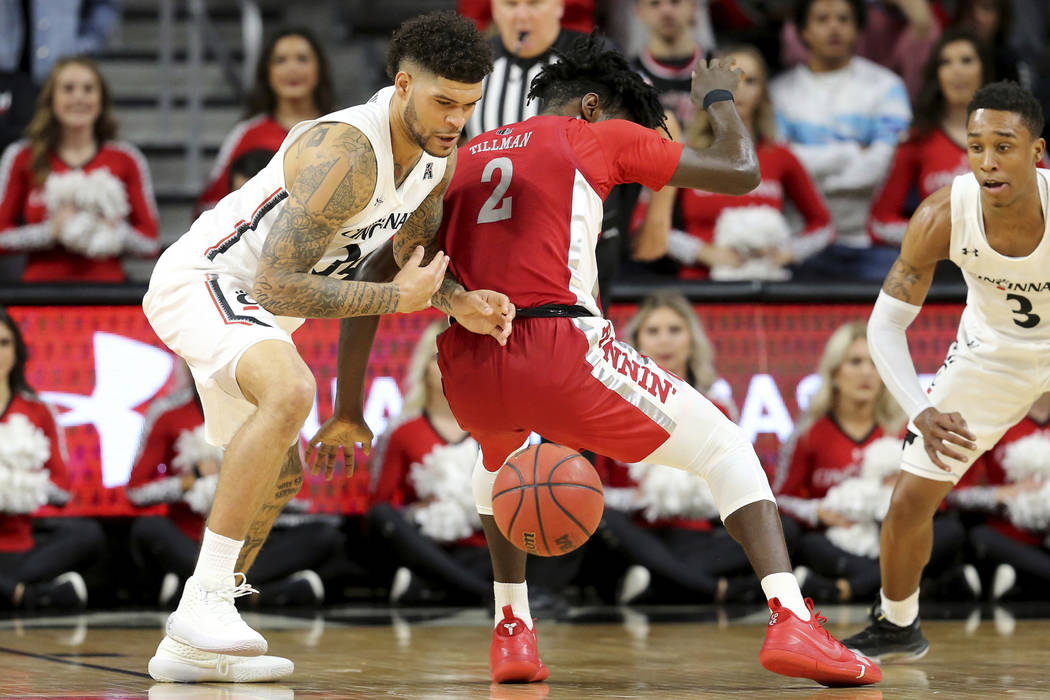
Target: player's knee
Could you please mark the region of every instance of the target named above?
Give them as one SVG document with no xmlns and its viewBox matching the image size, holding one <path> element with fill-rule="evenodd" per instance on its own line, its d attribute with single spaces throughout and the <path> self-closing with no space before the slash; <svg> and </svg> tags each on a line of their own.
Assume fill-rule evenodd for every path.
<svg viewBox="0 0 1050 700">
<path fill-rule="evenodd" d="M 267 396 L 260 408 L 263 409 L 279 423 L 278 430 L 282 432 L 286 430 L 297 434 L 313 408 L 316 392 L 316 383 L 311 373 L 307 370 L 285 378 Z"/>
<path fill-rule="evenodd" d="M 490 471 L 486 469 L 479 454 L 479 458 L 475 464 L 472 476 L 472 490 L 477 511 L 481 515 L 492 515 L 492 489 L 499 471 Z"/>
<path fill-rule="evenodd" d="M 889 510 L 884 522 L 892 528 L 896 527 L 911 528 L 930 523 L 943 497 L 941 494 L 934 495 L 919 487 L 913 482 L 909 480 L 901 480 L 893 490 Z"/>
</svg>

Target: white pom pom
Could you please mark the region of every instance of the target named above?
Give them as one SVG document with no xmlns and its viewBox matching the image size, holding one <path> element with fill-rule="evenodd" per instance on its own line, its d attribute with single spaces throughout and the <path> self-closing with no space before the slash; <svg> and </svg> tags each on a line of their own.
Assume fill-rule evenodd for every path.
<svg viewBox="0 0 1050 700">
<path fill-rule="evenodd" d="M 765 256 L 767 251 L 774 249 L 786 249 L 789 245 L 792 231 L 782 213 L 774 207 L 763 205 L 759 206 L 731 207 L 722 210 L 715 225 L 714 244 L 721 247 L 732 247 L 746 260 L 741 267 L 714 267 L 711 271 L 711 278 L 719 280 L 757 279 L 768 280 L 782 280 L 790 278 L 790 272 L 773 264 Z"/>
<path fill-rule="evenodd" d="M 1010 521 L 1019 528 L 1036 532 L 1044 532 L 1050 529 L 1050 482 L 1046 482 L 1038 489 L 1021 493 L 1012 498 L 1007 504 L 1007 511 Z M 1023 442 L 1019 440 L 1016 444 Z"/>
<path fill-rule="evenodd" d="M 26 416 L 15 412 L 4 422 L 0 424 L 0 512 L 11 513 L 31 513 L 47 502 L 47 487 L 49 479 L 49 471 L 43 468 L 50 456 L 50 443 L 45 433 L 34 425 Z"/>
<path fill-rule="evenodd" d="M 1002 460 L 1002 464 L 1007 477 L 1011 482 L 1020 482 L 1030 477 L 1045 479 L 1050 478 L 1050 436 L 1039 431 L 1009 444 L 1005 449 Z"/>
<path fill-rule="evenodd" d="M 212 474 L 198 479 L 194 482 L 190 489 L 185 492 L 182 498 L 190 507 L 194 512 L 206 517 L 210 511 L 214 498 L 218 480 L 218 474 Z"/>
<path fill-rule="evenodd" d="M 413 518 L 424 534 L 440 542 L 452 542 L 471 535 L 480 525 L 480 517 L 476 526 L 470 522 L 467 511 L 454 501 L 444 500 L 436 500 L 413 509 L 412 514 Z"/>
<path fill-rule="evenodd" d="M 44 200 L 49 213 L 53 215 L 64 205 L 76 205 L 78 194 L 85 182 L 85 175 L 80 169 L 63 173 L 52 173 L 46 178 L 44 186 Z"/>
<path fill-rule="evenodd" d="M 208 443 L 205 436 L 205 428 L 203 424 L 192 430 L 183 430 L 176 440 L 174 448 L 175 454 L 171 465 L 180 473 L 192 472 L 194 466 L 207 461 L 214 461 L 221 464 L 223 453 L 222 449 Z"/>
<path fill-rule="evenodd" d="M 44 432 L 38 428 L 25 416 L 14 412 L 6 422 L 0 423 L 0 464 L 14 471 L 28 471 L 41 469 L 50 457 L 50 443 Z"/>
<path fill-rule="evenodd" d="M 903 440 L 893 437 L 883 437 L 873 441 L 864 450 L 861 471 L 862 478 L 877 481 L 881 483 L 884 478 L 898 473 L 900 469 L 903 446 Z"/>
<path fill-rule="evenodd" d="M 409 478 L 418 496 L 429 503 L 413 510 L 413 517 L 425 534 L 441 542 L 451 542 L 470 535 L 481 527 L 474 500 L 471 479 L 479 447 L 475 441 L 469 438 L 455 444 L 437 446 L 423 458 L 422 463 L 414 463 L 410 469 Z"/>
<path fill-rule="evenodd" d="M 875 559 L 879 557 L 880 551 L 880 534 L 879 525 L 872 523 L 858 523 L 848 527 L 831 527 L 826 530 L 826 536 L 832 543 L 841 549 L 856 555 Z"/>
<path fill-rule="evenodd" d="M 78 178 L 59 177 L 52 187 L 52 198 L 58 206 L 72 203 L 79 211 L 67 219 L 59 233 L 59 240 L 65 247 L 92 258 L 113 257 L 124 249 L 127 226 L 124 220 L 130 211 L 123 183 L 106 169 L 102 168 L 87 174 L 77 172 Z M 118 225 L 111 225 L 108 221 L 118 221 Z"/>
<path fill-rule="evenodd" d="M 645 463 L 636 463 L 628 465 L 631 478 L 638 483 L 637 505 L 641 508 L 645 518 L 651 522 L 670 517 L 680 517 L 700 519 L 708 519 L 718 516 L 718 511 L 706 481 L 694 473 L 661 465 L 653 465 Z"/>
</svg>

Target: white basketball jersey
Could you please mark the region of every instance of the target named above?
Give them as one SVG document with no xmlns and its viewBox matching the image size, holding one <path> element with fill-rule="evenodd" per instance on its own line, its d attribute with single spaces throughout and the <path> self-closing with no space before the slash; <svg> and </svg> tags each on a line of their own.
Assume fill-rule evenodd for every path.
<svg viewBox="0 0 1050 700">
<path fill-rule="evenodd" d="M 985 234 L 979 183 L 972 173 L 955 177 L 951 190 L 951 217 L 950 259 L 962 270 L 968 289 L 966 305 L 960 323 L 974 337 L 980 337 L 990 331 L 1011 341 L 1029 343 L 1050 343 L 1050 218 L 1047 207 L 1050 196 L 1050 171 L 1037 169 L 1037 183 L 1044 213 L 1044 229 L 1041 241 L 1032 253 L 1023 257 L 1008 257 L 997 252 L 989 245 Z"/>
<path fill-rule="evenodd" d="M 376 182 L 367 207 L 343 223 L 324 254 L 311 270 L 315 274 L 345 279 L 360 261 L 394 235 L 445 175 L 446 159 L 424 153 L 400 186 L 396 188 L 389 121 L 389 107 L 395 88 L 391 86 L 378 91 L 367 103 L 328 114 L 316 120 L 301 122 L 292 128 L 279 150 L 266 167 L 239 189 L 224 197 L 215 208 L 201 215 L 184 235 L 165 252 L 156 266 L 151 283 L 187 272 L 218 272 L 236 275 L 248 283 L 254 280 L 263 244 L 288 195 L 284 179 L 284 154 L 308 128 L 320 122 L 344 122 L 357 128 L 367 137 L 373 149 L 377 166 Z"/>
</svg>

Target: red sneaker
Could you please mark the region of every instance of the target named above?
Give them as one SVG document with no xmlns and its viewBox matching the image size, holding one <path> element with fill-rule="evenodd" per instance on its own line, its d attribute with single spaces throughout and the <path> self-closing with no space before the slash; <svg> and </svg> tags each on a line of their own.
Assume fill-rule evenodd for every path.
<svg viewBox="0 0 1050 700">
<path fill-rule="evenodd" d="M 535 631 L 527 627 L 523 620 L 514 616 L 510 605 L 504 605 L 502 611 L 504 616 L 493 632 L 490 654 L 490 672 L 491 680 L 496 683 L 525 683 L 542 681 L 547 679 L 550 673 L 539 658 Z"/>
<path fill-rule="evenodd" d="M 782 606 L 777 598 L 769 599 L 771 614 L 764 643 L 760 655 L 760 661 L 763 667 L 772 672 L 788 676 L 809 678 L 827 686 L 854 686 L 878 683 L 882 678 L 881 669 L 869 659 L 848 649 L 823 628 L 826 618 L 813 611 L 813 602 L 808 597 L 805 601 L 811 613 L 810 621 L 803 621 L 787 608 Z"/>
</svg>

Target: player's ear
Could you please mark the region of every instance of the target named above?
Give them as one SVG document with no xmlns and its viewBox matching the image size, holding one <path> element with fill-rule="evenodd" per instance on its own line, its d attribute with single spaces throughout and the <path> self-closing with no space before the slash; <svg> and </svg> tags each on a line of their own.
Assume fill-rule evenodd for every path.
<svg viewBox="0 0 1050 700">
<path fill-rule="evenodd" d="M 1034 143 L 1034 160 L 1037 167 L 1043 160 L 1046 148 L 1046 141 L 1042 138 L 1037 138 Z"/>
<path fill-rule="evenodd" d="M 394 81 L 395 89 L 398 96 L 405 99 L 408 95 L 413 81 L 413 78 L 411 74 L 404 70 L 400 70 L 395 76 Z"/>
<path fill-rule="evenodd" d="M 595 93 L 591 92 L 584 95 L 581 99 L 580 108 L 582 118 L 591 123 L 599 122 L 602 117 L 602 108 L 599 96 Z"/>
</svg>

